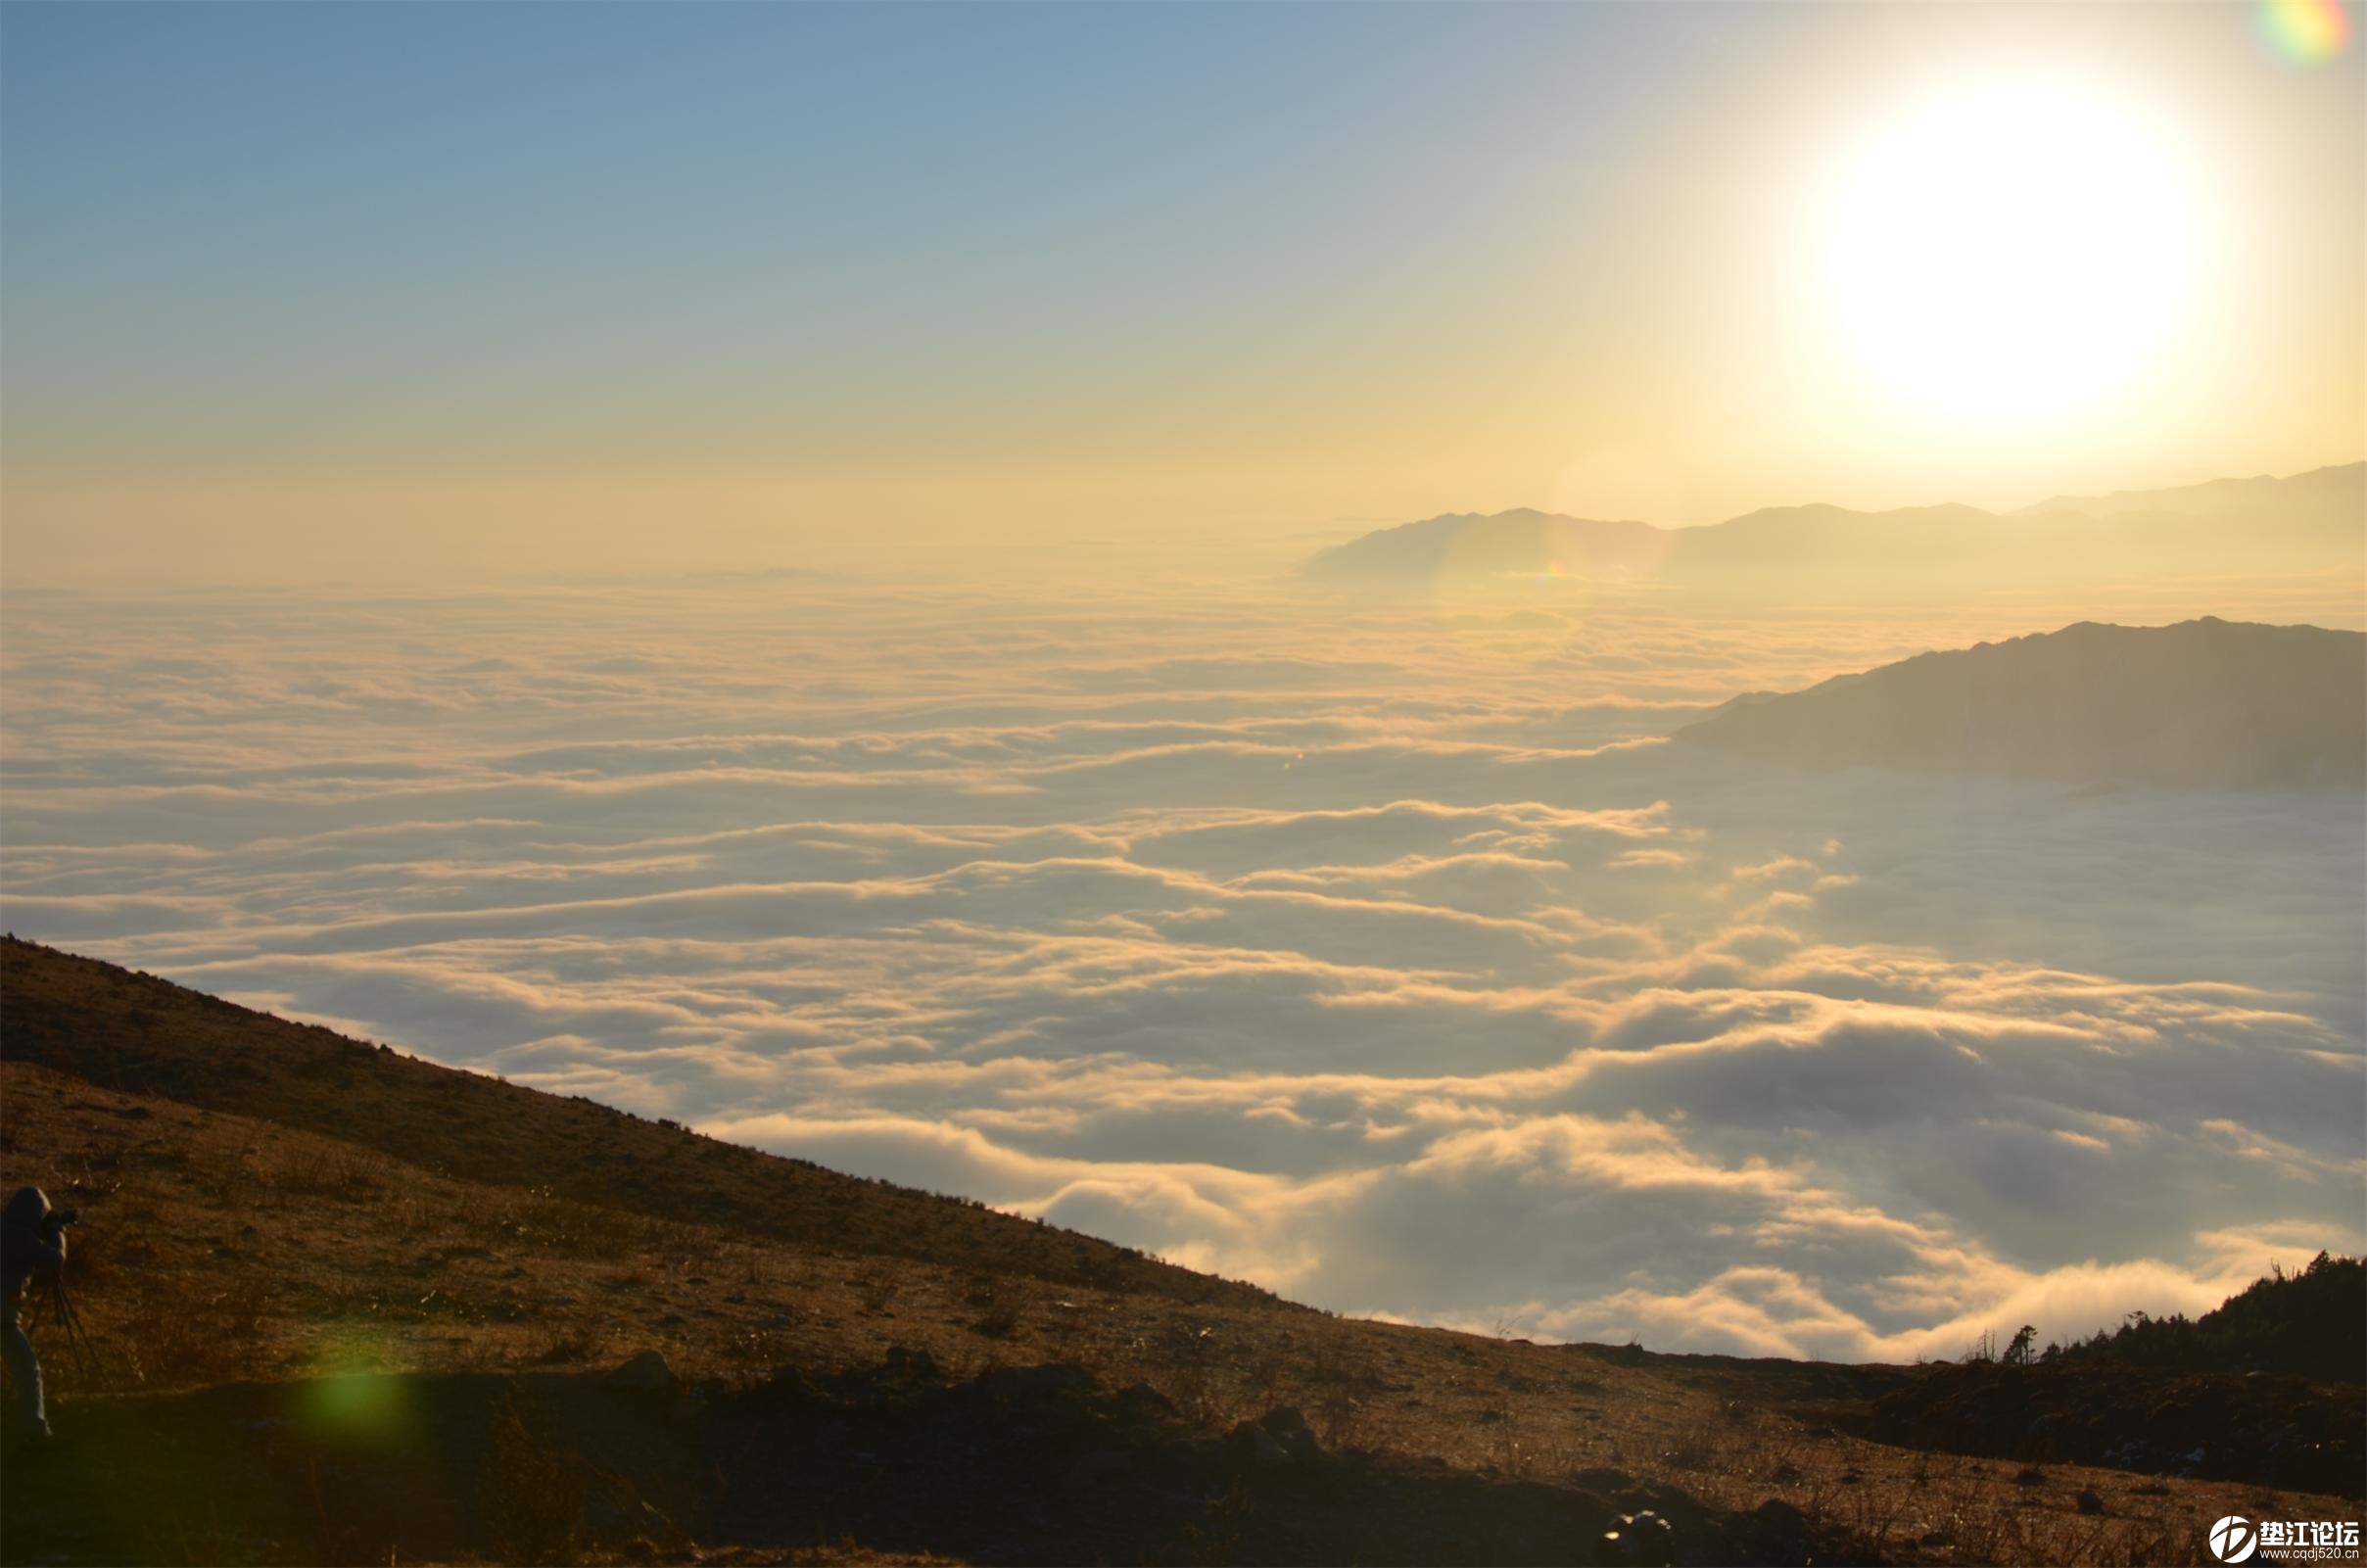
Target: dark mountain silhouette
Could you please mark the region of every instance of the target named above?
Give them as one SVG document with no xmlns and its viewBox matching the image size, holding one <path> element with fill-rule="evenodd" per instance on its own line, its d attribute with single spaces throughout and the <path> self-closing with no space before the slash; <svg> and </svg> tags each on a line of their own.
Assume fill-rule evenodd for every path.
<svg viewBox="0 0 2367 1568">
<path fill-rule="evenodd" d="M 2367 1260 L 2320 1253 L 2308 1265 L 2290 1273 L 2278 1268 L 2198 1319 L 2133 1314 L 2115 1327 L 2064 1347 L 2049 1346 L 2043 1363 L 2108 1362 L 2184 1370 L 2253 1372 L 2359 1384 L 2367 1380 Z"/>
<path fill-rule="evenodd" d="M 2117 1463 L 2317 1490 L 2343 1490 L 2367 1472 L 2367 1451 L 2358 1419 L 2367 1365 L 2367 1263 L 2323 1253 L 2292 1274 L 2278 1268 L 2198 1319 L 2133 1313 L 2115 1328 L 2037 1354 L 1972 1361 L 1891 1384 L 1874 1394 L 1870 1431 L 1887 1441 L 2025 1460 Z"/>
<path fill-rule="evenodd" d="M 2367 634 L 2303 626 L 2278 627 L 2204 619 L 2163 628 L 2132 628 L 2089 623 L 1969 649 L 1929 653 L 1789 694 L 1740 696 L 1676 733 L 1675 740 L 1814 769 L 1863 765 L 2056 779 L 2084 784 L 2207 788 L 2282 786 L 2357 788 L 2367 784 Z"/>
<path fill-rule="evenodd" d="M 1318 552 L 1301 567 L 1306 580 L 1349 583 L 1550 575 L 1643 577 L 1717 587 L 1750 586 L 1773 575 L 1875 591 L 1919 574 L 2011 580 L 2129 570 L 2283 571 L 2349 568 L 2367 559 L 2367 462 L 2281 478 L 2229 479 L 2180 489 L 2058 498 L 2004 515 L 1958 503 L 1869 512 L 1823 503 L 1761 509 L 1715 525 L 1668 529 L 1633 521 L 1607 522 L 1521 509 L 1490 515 L 1457 512 L 1379 531 Z"/>
</svg>

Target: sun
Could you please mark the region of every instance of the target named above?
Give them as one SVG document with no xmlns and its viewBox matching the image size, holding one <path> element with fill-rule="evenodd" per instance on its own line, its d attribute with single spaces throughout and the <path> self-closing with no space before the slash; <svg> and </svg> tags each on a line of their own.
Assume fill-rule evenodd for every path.
<svg viewBox="0 0 2367 1568">
<path fill-rule="evenodd" d="M 1962 88 L 1932 99 L 1873 139 L 1837 183 L 1829 216 L 1828 284 L 1835 326 L 1884 400 L 1901 400 L 1927 415 L 1983 426 L 2038 424 L 2084 412 L 2139 378 L 2187 308 L 2198 241 L 2189 179 L 2168 143 L 2127 108 L 2059 83 L 2013 80 Z"/>
</svg>

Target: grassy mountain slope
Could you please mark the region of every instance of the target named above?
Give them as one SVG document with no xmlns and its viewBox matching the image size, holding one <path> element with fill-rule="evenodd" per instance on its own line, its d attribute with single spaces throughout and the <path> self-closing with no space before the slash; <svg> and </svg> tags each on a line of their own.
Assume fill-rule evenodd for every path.
<svg viewBox="0 0 2367 1568">
<path fill-rule="evenodd" d="M 2200 1556 L 2202 1525 L 2230 1509 L 2354 1517 L 2355 1505 L 2229 1483 L 1933 1455 L 1850 1435 L 1915 1368 L 1823 1368 L 1530 1343 L 1335 1317 L 957 1201 L 853 1179 L 268 1019 L 107 966 L 11 940 L 0 952 L 0 1183 L 35 1181 L 83 1212 L 71 1269 L 88 1354 L 37 1321 L 62 1440 L 46 1451 L 12 1446 L 0 1504 L 0 1559 L 11 1561 L 2180 1561 Z"/>
<path fill-rule="evenodd" d="M 425 1170 L 494 1187 L 527 1189 L 653 1220 L 693 1222 L 862 1254 L 909 1257 L 1005 1274 L 1199 1300 L 1225 1295 L 1263 1300 L 1265 1293 L 1201 1276 L 1106 1243 L 914 1190 L 865 1180 L 706 1138 L 580 1099 L 560 1098 L 429 1063 L 313 1026 L 289 1023 L 165 981 L 9 938 L 0 942 L 0 982 L 11 1004 L 0 1015 L 0 1053 L 10 1061 L 60 1067 L 95 1083 L 322 1135 Z"/>
</svg>

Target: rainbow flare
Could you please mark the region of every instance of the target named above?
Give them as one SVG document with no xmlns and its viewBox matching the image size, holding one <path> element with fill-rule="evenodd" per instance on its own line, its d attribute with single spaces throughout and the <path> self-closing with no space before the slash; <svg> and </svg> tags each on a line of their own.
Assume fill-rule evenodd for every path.
<svg viewBox="0 0 2367 1568">
<path fill-rule="evenodd" d="M 2316 64 L 2332 58 L 2343 50 L 2349 36 L 2348 19 L 2342 0 L 2261 0 L 2260 15 L 2262 30 L 2271 44 L 2284 56 L 2300 64 Z"/>
</svg>

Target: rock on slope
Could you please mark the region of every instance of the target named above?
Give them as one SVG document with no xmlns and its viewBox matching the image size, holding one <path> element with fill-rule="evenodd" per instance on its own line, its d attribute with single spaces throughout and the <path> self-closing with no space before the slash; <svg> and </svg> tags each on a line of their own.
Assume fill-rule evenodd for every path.
<svg viewBox="0 0 2367 1568">
<path fill-rule="evenodd" d="M 2089 623 L 1965 650 L 1929 653 L 1789 694 L 1742 696 L 1678 732 L 1676 739 L 1802 767 L 1874 766 L 2023 776 L 2090 784 L 2213 789 L 2262 787 L 2359 787 L 2367 784 L 2367 634 L 2302 626 L 2279 627 L 2203 619 L 2167 627 L 2132 628 Z"/>
</svg>

